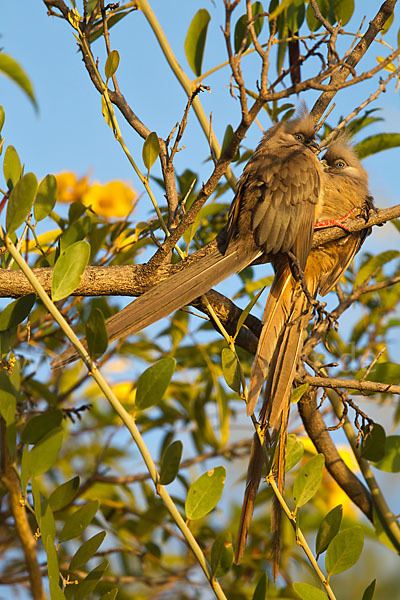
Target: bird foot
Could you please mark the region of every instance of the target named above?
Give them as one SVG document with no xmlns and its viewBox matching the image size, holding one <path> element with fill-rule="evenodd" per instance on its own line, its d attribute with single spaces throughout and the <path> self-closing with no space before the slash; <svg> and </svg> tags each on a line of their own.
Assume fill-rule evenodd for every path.
<svg viewBox="0 0 400 600">
<path fill-rule="evenodd" d="M 361 217 L 368 220 L 368 216 L 364 208 L 358 207 L 353 207 L 350 211 L 343 216 L 336 219 L 315 222 L 314 229 L 318 229 L 323 228 L 335 226 L 339 227 L 348 232 L 352 231 L 346 226 L 346 221 L 351 218 L 352 220 Z"/>
</svg>

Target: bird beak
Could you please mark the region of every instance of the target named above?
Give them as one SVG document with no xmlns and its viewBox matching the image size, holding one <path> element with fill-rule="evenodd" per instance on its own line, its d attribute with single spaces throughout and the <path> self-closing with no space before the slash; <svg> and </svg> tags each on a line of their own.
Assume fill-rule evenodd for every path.
<svg viewBox="0 0 400 600">
<path fill-rule="evenodd" d="M 311 140 L 311 141 L 307 143 L 307 145 L 314 153 L 318 153 L 320 152 L 320 148 L 318 144 L 315 140 Z"/>
</svg>

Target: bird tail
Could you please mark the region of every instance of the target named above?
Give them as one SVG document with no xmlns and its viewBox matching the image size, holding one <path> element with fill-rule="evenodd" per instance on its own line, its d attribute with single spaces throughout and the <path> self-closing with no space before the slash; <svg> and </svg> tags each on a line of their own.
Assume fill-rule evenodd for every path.
<svg viewBox="0 0 400 600">
<path fill-rule="evenodd" d="M 208 292 L 212 287 L 228 277 L 235 272 L 240 271 L 257 258 L 259 253 L 254 250 L 245 251 L 241 248 L 239 243 L 231 243 L 224 254 L 216 247 L 210 250 L 203 249 L 199 251 L 205 255 L 194 261 L 192 256 L 185 268 L 157 284 L 106 321 L 108 336 L 110 343 L 129 334 L 137 333 L 146 327 L 188 304 L 196 298 Z M 56 370 L 77 359 L 79 355 L 74 348 L 70 347 L 51 363 Z M 86 339 L 82 338 L 82 343 L 86 346 Z"/>
<path fill-rule="evenodd" d="M 303 291 L 300 283 L 293 278 L 288 263 L 283 268 L 278 269 L 268 297 L 264 313 L 263 325 L 249 387 L 249 402 L 253 404 L 248 412 L 252 413 L 265 379 L 266 383 L 263 404 L 259 418 L 260 427 L 267 433 L 268 426 L 270 435 L 267 439 L 276 440 L 279 429 L 281 430 L 275 467 L 279 490 L 283 492 L 285 465 L 286 431 L 289 412 L 289 399 L 298 359 L 303 343 L 303 333 L 310 317 L 309 301 Z M 263 465 L 263 457 L 261 445 L 253 440 L 243 505 L 236 545 L 236 563 L 241 561 L 254 508 L 254 502 L 261 478 Z M 280 510 L 275 503 L 272 510 L 273 555 L 274 569 L 276 573 L 279 555 Z M 309 292 L 314 296 L 316 289 L 316 283 L 313 277 L 307 277 L 306 271 L 306 280 Z"/>
</svg>

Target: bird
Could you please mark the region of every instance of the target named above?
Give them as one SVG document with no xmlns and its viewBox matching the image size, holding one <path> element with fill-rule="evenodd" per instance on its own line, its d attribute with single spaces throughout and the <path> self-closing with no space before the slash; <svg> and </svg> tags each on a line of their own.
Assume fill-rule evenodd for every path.
<svg viewBox="0 0 400 600">
<path fill-rule="evenodd" d="M 271 261 L 280 265 L 279 257 L 291 251 L 303 269 L 308 255 L 311 248 L 314 226 L 323 202 L 322 191 L 323 169 L 316 155 L 319 150 L 315 137 L 313 117 L 303 107 L 298 117 L 275 124 L 266 131 L 252 156 L 246 165 L 238 182 L 237 190 L 231 205 L 226 226 L 218 235 L 214 244 L 199 250 L 186 260 L 185 268 L 157 284 L 106 321 L 109 343 L 129 334 L 135 333 L 188 304 L 234 273 L 238 272 L 262 256 L 264 262 Z M 58 369 L 80 357 L 71 346 L 52 362 L 52 368 Z"/>
<path fill-rule="evenodd" d="M 313 301 L 318 292 L 322 297 L 335 286 L 362 245 L 370 230 L 366 228 L 312 249 L 309 254 L 305 265 L 303 282 L 293 274 L 288 256 L 280 254 L 276 259 L 279 263 L 265 306 L 262 329 L 250 380 L 248 401 L 252 408 L 257 401 L 264 383 L 263 403 L 258 420 L 260 430 L 265 431 L 267 443 L 271 444 L 279 439 L 274 468 L 279 490 L 284 490 L 284 462 L 290 395 L 297 365 L 303 345 L 304 331 L 311 317 Z M 354 216 L 367 216 L 373 208 L 373 201 L 368 188 L 368 176 L 345 136 L 340 136 L 330 144 L 321 162 L 324 167 L 323 189 L 323 206 L 316 227 L 337 225 L 341 226 L 344 219 Z M 235 563 L 241 562 L 264 464 L 263 452 L 259 437 L 255 434 L 252 442 L 244 498 L 235 549 Z M 274 501 L 271 520 L 272 538 L 273 572 L 275 580 L 278 571 L 280 506 Z"/>
</svg>

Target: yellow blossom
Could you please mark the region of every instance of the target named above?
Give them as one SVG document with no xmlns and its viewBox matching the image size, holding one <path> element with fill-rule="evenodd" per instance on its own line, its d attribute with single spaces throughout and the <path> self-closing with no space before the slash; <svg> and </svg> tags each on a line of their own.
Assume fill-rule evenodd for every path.
<svg viewBox="0 0 400 600">
<path fill-rule="evenodd" d="M 88 176 L 84 176 L 78 179 L 74 172 L 64 172 L 57 175 L 58 201 L 67 203 L 78 202 L 82 202 L 82 197 L 89 188 Z"/>
<path fill-rule="evenodd" d="M 82 200 L 86 206 L 90 206 L 95 213 L 101 216 L 108 217 L 116 217 L 120 218 L 128 215 L 132 208 L 135 195 L 134 190 L 128 185 L 120 181 L 111 181 L 106 184 L 93 183 L 84 194 Z"/>
</svg>

